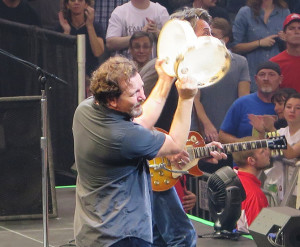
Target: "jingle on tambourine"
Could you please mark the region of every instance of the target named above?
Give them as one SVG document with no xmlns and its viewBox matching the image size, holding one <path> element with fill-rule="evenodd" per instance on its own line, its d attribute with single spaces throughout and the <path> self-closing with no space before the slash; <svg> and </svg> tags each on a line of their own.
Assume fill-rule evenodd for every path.
<svg viewBox="0 0 300 247">
<path fill-rule="evenodd" d="M 231 59 L 230 53 L 222 42 L 218 39 L 211 36 L 205 36 L 197 37 L 192 27 L 189 22 L 181 20 L 175 20 L 175 19 L 167 22 L 161 31 L 158 41 L 157 52 L 158 50 L 158 58 L 165 60 L 162 67 L 167 74 L 171 76 L 175 76 L 180 79 L 185 77 L 189 77 L 197 81 L 198 88 L 201 88 L 213 85 L 221 79 L 229 71 Z"/>
<path fill-rule="evenodd" d="M 231 57 L 229 52 L 223 43 L 218 39 L 214 37 L 210 36 L 202 36 L 198 37 L 194 46 L 189 48 L 181 58 L 177 60 L 175 64 L 176 70 L 176 77 L 180 79 L 184 77 L 188 77 L 192 78 L 197 81 L 198 87 L 199 88 L 210 86 L 218 82 L 228 71 L 230 67 Z"/>
<path fill-rule="evenodd" d="M 170 20 L 166 22 L 161 31 L 158 39 L 157 48 L 158 59 L 163 59 L 166 61 L 162 66 L 165 72 L 170 76 L 176 76 L 175 65 L 177 58 L 181 55 L 185 53 L 187 49 L 195 43 L 197 38 L 192 27 L 188 21 L 173 19 L 175 20 Z"/>
</svg>

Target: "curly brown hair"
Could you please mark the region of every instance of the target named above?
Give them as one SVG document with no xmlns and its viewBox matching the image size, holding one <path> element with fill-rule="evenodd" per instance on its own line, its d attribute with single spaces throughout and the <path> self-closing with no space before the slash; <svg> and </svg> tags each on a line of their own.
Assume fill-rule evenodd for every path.
<svg viewBox="0 0 300 247">
<path fill-rule="evenodd" d="M 93 74 L 91 80 L 90 86 L 90 90 L 93 95 L 98 102 L 105 105 L 107 104 L 109 99 L 118 98 L 122 93 L 120 86 L 120 82 L 124 81 L 129 82 L 131 77 L 133 77 L 138 71 L 136 66 L 134 62 L 122 56 L 114 56 L 116 57 L 111 57 L 98 68 Z"/>
<path fill-rule="evenodd" d="M 63 13 L 65 19 L 68 20 L 69 23 L 71 23 L 71 13 L 69 9 L 68 10 L 67 5 L 70 0 L 61 0 L 61 10 Z M 88 6 L 89 6 L 93 7 L 94 5 L 94 0 L 84 0 Z"/>
</svg>

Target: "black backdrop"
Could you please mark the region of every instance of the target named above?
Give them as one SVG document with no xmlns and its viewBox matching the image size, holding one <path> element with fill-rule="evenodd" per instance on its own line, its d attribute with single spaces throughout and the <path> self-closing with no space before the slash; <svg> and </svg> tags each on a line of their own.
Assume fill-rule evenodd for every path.
<svg viewBox="0 0 300 247">
<path fill-rule="evenodd" d="M 0 49 L 12 54 L 39 67 L 48 72 L 66 81 L 69 85 L 65 85 L 52 79 L 47 81 L 46 88 L 46 92 L 48 104 L 48 122 L 49 132 L 48 137 L 50 142 L 49 153 L 49 161 L 53 162 L 55 174 L 58 178 L 62 174 L 66 177 L 73 175 L 70 169 L 74 162 L 72 127 L 72 121 L 74 112 L 78 103 L 77 96 L 77 40 L 75 36 L 66 35 L 40 28 L 12 22 L 6 20 L 0 19 Z M 37 72 L 30 68 L 0 53 L 0 97 L 25 96 L 41 95 L 40 86 Z M 59 181 L 60 185 L 69 182 Z"/>
</svg>

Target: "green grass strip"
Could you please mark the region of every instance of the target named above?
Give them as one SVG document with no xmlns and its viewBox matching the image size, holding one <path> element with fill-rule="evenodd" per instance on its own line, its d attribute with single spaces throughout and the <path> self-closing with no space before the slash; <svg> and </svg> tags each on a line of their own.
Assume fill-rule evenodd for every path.
<svg viewBox="0 0 300 247">
<path fill-rule="evenodd" d="M 76 185 L 70 185 L 66 186 L 55 186 L 56 189 L 67 188 L 76 188 Z"/>
</svg>

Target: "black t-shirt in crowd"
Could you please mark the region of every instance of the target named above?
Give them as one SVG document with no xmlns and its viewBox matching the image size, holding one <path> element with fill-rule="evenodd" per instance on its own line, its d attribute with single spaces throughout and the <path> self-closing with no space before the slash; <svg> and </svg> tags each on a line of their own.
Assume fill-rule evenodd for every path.
<svg viewBox="0 0 300 247">
<path fill-rule="evenodd" d="M 13 8 L 8 7 L 4 4 L 2 0 L 0 0 L 0 18 L 29 25 L 34 25 L 41 26 L 41 21 L 39 16 L 36 12 L 27 2 L 21 1 L 19 5 L 17 7 Z"/>
</svg>

